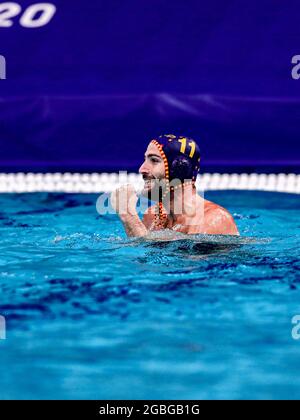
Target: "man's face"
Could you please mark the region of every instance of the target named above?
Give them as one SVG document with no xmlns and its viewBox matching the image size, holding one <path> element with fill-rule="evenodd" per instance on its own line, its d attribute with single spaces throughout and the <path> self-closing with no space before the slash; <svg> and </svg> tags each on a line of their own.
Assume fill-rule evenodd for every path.
<svg viewBox="0 0 300 420">
<path fill-rule="evenodd" d="M 165 169 L 164 162 L 162 158 L 156 145 L 150 143 L 146 151 L 144 163 L 142 165 L 139 170 L 139 173 L 142 175 L 145 182 L 144 187 L 142 194 L 143 195 L 154 201 L 158 201 L 159 194 L 159 185 L 165 185 Z"/>
</svg>

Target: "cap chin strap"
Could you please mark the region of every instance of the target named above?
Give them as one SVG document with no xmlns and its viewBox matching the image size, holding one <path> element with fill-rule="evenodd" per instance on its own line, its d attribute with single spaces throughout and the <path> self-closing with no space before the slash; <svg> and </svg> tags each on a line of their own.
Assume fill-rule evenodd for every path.
<svg viewBox="0 0 300 420">
<path fill-rule="evenodd" d="M 151 144 L 154 144 L 158 149 L 163 160 L 165 169 L 166 187 L 164 192 L 161 198 L 155 207 L 155 217 L 153 222 L 150 228 L 150 232 L 151 231 L 164 228 L 166 225 L 168 216 L 163 206 L 163 201 L 164 199 L 170 191 L 169 178 L 169 167 L 167 158 L 163 150 L 163 149 L 162 145 L 155 139 L 151 141 Z"/>
<path fill-rule="evenodd" d="M 160 201 L 156 204 L 155 209 L 155 215 L 154 220 L 151 225 L 150 227 L 150 231 L 157 230 L 165 229 L 167 225 L 168 219 L 168 214 L 165 209 L 162 201 Z M 180 188 L 180 187 L 185 188 L 190 185 L 194 185 L 194 181 L 189 181 L 187 182 L 186 182 L 171 188 L 169 192 L 174 191 Z M 163 196 L 165 199 L 165 196 L 169 193 L 165 192 Z"/>
</svg>

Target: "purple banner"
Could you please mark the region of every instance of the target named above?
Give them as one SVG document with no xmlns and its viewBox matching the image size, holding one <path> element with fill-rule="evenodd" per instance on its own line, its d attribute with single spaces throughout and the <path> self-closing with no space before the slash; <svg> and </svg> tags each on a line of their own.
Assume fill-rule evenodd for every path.
<svg viewBox="0 0 300 420">
<path fill-rule="evenodd" d="M 199 140 L 203 156 L 203 170 L 251 171 L 299 171 L 299 148 L 298 144 L 300 87 L 300 10 L 298 1 L 265 0 L 249 2 L 216 0 L 205 2 L 193 0 L 177 1 L 154 0 L 150 2 L 110 0 L 38 3 L 33 0 L 19 1 L 0 4 L 0 54 L 5 60 L 6 80 L 0 80 L 0 170 L 77 170 L 81 171 L 130 169 L 137 170 L 147 142 L 157 134 L 166 132 L 193 136 Z"/>
</svg>

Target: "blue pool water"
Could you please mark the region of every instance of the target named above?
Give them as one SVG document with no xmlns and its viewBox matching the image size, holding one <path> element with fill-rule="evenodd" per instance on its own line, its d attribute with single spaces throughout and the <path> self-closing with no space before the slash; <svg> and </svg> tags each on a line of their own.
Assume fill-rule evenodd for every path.
<svg viewBox="0 0 300 420">
<path fill-rule="evenodd" d="M 212 192 L 206 196 L 230 209 L 235 216 L 243 238 L 202 238 L 165 243 L 126 240 L 122 227 L 115 216 L 99 216 L 96 211 L 96 195 L 30 194 L 0 196 L 0 224 L 1 232 L 0 255 L 0 313 L 7 318 L 7 340 L 0 340 L 0 398 L 5 399 L 57 399 L 184 399 L 269 398 L 298 399 L 300 395 L 300 342 L 292 339 L 292 317 L 300 313 L 299 241 L 300 237 L 300 196 L 283 194 L 252 192 Z"/>
</svg>

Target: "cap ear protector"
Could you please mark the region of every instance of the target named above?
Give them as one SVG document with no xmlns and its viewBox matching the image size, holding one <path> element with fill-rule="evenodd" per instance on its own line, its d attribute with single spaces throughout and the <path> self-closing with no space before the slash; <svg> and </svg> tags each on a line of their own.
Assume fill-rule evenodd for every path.
<svg viewBox="0 0 300 420">
<path fill-rule="evenodd" d="M 192 164 L 185 156 L 181 156 L 179 157 L 174 159 L 174 160 L 171 165 L 170 170 L 170 179 L 172 180 L 177 179 L 181 181 L 182 183 L 186 180 L 192 179 L 193 175 L 193 169 Z"/>
</svg>

